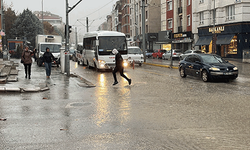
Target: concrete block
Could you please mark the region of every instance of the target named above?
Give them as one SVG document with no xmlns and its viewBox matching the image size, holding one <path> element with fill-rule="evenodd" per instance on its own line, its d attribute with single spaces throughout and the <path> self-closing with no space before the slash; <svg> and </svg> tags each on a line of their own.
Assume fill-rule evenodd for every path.
<svg viewBox="0 0 250 150">
<path fill-rule="evenodd" d="M 22 90 L 20 88 L 12 87 L 6 87 L 6 92 L 20 92 Z"/>
<path fill-rule="evenodd" d="M 5 92 L 6 90 L 6 88 L 4 87 L 0 87 L 0 92 Z"/>
</svg>

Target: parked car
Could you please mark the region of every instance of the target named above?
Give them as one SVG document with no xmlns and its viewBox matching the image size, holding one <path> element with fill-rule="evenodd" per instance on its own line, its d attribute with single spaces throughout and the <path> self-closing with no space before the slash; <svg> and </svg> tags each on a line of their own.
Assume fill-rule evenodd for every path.
<svg viewBox="0 0 250 150">
<path fill-rule="evenodd" d="M 219 56 L 215 54 L 207 54 L 202 53 L 198 54 L 191 54 L 187 56 L 184 60 L 180 61 L 179 65 L 179 69 L 180 75 L 183 78 L 187 76 L 188 75 L 192 76 L 201 77 L 204 82 L 217 78 L 223 78 L 236 79 L 238 76 L 238 68 L 234 65 L 225 60 Z"/>
<path fill-rule="evenodd" d="M 179 56 L 180 60 L 184 59 L 186 56 L 194 53 L 204 53 L 200 50 L 186 50 L 184 53 Z"/>
<path fill-rule="evenodd" d="M 151 58 L 154 51 L 152 50 L 146 50 L 146 56 L 147 58 Z"/>
<path fill-rule="evenodd" d="M 140 48 L 136 46 L 129 46 L 128 49 L 128 60 L 131 65 L 132 65 L 134 60 L 135 64 L 139 64 L 140 67 L 144 61 L 144 57 L 142 52 Z"/>
<path fill-rule="evenodd" d="M 154 53 L 152 53 L 152 57 L 155 58 L 162 58 L 162 55 L 167 51 L 163 49 L 157 49 L 159 50 L 154 50 Z"/>
<path fill-rule="evenodd" d="M 180 49 L 173 49 L 172 52 L 172 58 L 175 59 L 179 59 L 179 56 L 182 54 Z M 171 59 L 171 50 L 168 50 L 167 52 L 162 55 L 162 59 Z"/>
</svg>

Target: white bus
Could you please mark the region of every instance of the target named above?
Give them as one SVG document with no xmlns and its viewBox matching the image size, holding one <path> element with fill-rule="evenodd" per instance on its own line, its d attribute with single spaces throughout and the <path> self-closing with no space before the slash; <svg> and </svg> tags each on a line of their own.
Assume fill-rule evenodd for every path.
<svg viewBox="0 0 250 150">
<path fill-rule="evenodd" d="M 127 52 L 127 46 L 126 37 L 124 33 L 113 31 L 96 31 L 92 32 L 89 32 L 84 35 L 83 40 L 83 45 L 82 58 L 80 61 L 83 65 L 87 65 L 90 68 L 96 68 L 94 69 L 99 70 L 112 69 L 115 65 L 115 55 L 111 54 L 113 49 L 117 49 L 122 56 L 124 61 L 124 66 L 125 68 L 128 64 L 127 59 L 128 59 Z"/>
</svg>

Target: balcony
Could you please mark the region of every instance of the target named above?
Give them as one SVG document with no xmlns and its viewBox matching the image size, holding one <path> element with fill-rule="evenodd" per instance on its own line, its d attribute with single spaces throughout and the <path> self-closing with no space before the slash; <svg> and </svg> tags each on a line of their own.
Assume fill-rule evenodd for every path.
<svg viewBox="0 0 250 150">
<path fill-rule="evenodd" d="M 179 26 L 178 28 L 178 32 L 182 32 L 182 26 Z"/>
</svg>

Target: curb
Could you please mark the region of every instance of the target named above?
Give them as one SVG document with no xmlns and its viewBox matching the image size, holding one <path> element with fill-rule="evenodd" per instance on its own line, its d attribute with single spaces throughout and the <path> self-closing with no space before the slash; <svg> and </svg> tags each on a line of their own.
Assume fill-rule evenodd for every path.
<svg viewBox="0 0 250 150">
<path fill-rule="evenodd" d="M 148 63 L 144 62 L 144 64 L 149 65 L 156 66 L 160 67 L 171 68 L 170 65 L 162 65 L 158 64 Z M 172 69 L 178 69 L 180 67 L 175 66 L 172 66 Z"/>
</svg>

